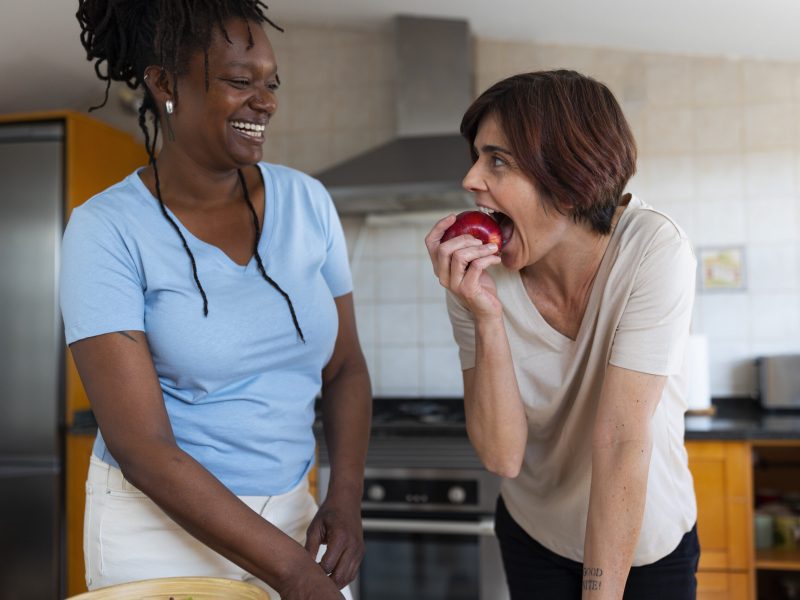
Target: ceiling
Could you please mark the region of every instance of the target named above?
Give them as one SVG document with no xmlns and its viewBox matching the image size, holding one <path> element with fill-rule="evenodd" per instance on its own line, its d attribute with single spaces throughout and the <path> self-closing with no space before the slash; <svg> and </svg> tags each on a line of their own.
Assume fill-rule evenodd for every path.
<svg viewBox="0 0 800 600">
<path fill-rule="evenodd" d="M 269 15 L 280 23 L 301 22 L 312 24 L 379 25 L 397 13 L 466 18 L 478 37 L 573 45 L 596 46 L 670 53 L 800 61 L 800 42 L 796 27 L 800 21 L 800 2 L 792 0 L 404 0 L 267 0 Z M 4 14 L 15 16 L 3 20 L 0 42 L 0 74 L 4 86 L 0 99 L 0 113 L 88 105 L 96 101 L 99 85 L 79 43 L 74 0 L 3 0 Z"/>
</svg>

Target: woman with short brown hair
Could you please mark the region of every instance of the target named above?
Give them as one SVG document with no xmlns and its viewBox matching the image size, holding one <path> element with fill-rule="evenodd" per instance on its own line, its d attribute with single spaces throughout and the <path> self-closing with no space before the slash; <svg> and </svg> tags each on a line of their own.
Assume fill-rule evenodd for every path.
<svg viewBox="0 0 800 600">
<path fill-rule="evenodd" d="M 512 599 L 694 599 L 699 548 L 695 527 L 696 505 L 683 439 L 683 417 L 686 407 L 679 380 L 694 296 L 695 259 L 687 236 L 670 218 L 623 191 L 635 170 L 636 144 L 618 103 L 606 86 L 573 71 L 560 70 L 516 75 L 493 85 L 472 104 L 462 120 L 462 133 L 470 143 L 474 163 L 463 182 L 483 211 L 492 214 L 502 228 L 503 250 L 467 235 L 440 241 L 456 217 L 439 220 L 425 239 L 435 272 L 444 288 L 463 369 L 468 436 L 486 467 L 504 477 L 495 523 Z"/>
</svg>

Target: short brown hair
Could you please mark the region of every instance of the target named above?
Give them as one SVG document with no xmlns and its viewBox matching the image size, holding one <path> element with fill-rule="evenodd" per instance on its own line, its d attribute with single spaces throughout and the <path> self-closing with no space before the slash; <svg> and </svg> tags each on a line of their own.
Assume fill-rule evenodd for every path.
<svg viewBox="0 0 800 600">
<path fill-rule="evenodd" d="M 598 233 L 609 233 L 614 211 L 620 200 L 627 183 L 636 171 L 636 144 L 629 126 L 618 103 L 609 89 L 600 82 L 571 70 L 554 70 L 515 75 L 496 83 L 480 95 L 467 110 L 462 120 L 460 131 L 470 144 L 473 160 L 477 160 L 477 154 L 473 146 L 479 125 L 489 115 L 495 116 L 510 145 L 510 149 L 522 171 L 555 209 L 564 214 L 569 214 L 577 221 L 585 221 Z"/>
</svg>

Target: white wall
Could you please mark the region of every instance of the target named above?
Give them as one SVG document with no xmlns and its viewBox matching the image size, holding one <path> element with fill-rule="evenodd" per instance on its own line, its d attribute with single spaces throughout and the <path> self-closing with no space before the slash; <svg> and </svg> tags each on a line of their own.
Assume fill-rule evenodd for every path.
<svg viewBox="0 0 800 600">
<path fill-rule="evenodd" d="M 693 331 L 708 334 L 711 358 L 711 382 L 713 395 L 745 395 L 756 391 L 754 356 L 800 350 L 800 64 L 650 54 L 606 49 L 550 46 L 479 39 L 475 43 L 476 94 L 498 79 L 517 72 L 551 68 L 574 68 L 607 83 L 621 102 L 641 148 L 639 170 L 629 189 L 679 221 L 697 247 L 740 244 L 746 250 L 747 290 L 739 292 L 697 294 Z M 286 34 L 271 33 L 284 84 L 279 94 L 281 106 L 269 129 L 265 152 L 266 160 L 284 163 L 312 173 L 390 138 L 394 127 L 392 103 L 395 87 L 389 30 L 330 28 L 288 24 Z M 360 330 L 377 395 L 460 395 L 461 385 L 458 363 L 438 284 L 434 281 L 421 240 L 431 223 L 374 226 L 359 219 L 346 219 L 345 226 L 354 261 L 355 294 Z"/>
</svg>

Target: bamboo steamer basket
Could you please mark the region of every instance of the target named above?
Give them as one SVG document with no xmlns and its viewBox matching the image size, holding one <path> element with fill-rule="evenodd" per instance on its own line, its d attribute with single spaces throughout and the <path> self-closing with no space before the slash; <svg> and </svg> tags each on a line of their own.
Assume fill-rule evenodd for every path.
<svg viewBox="0 0 800 600">
<path fill-rule="evenodd" d="M 67 600 L 270 600 L 270 595 L 264 590 L 254 585 L 245 582 L 222 578 L 200 577 L 173 577 L 137 581 L 101 588 L 71 597 Z"/>
</svg>

